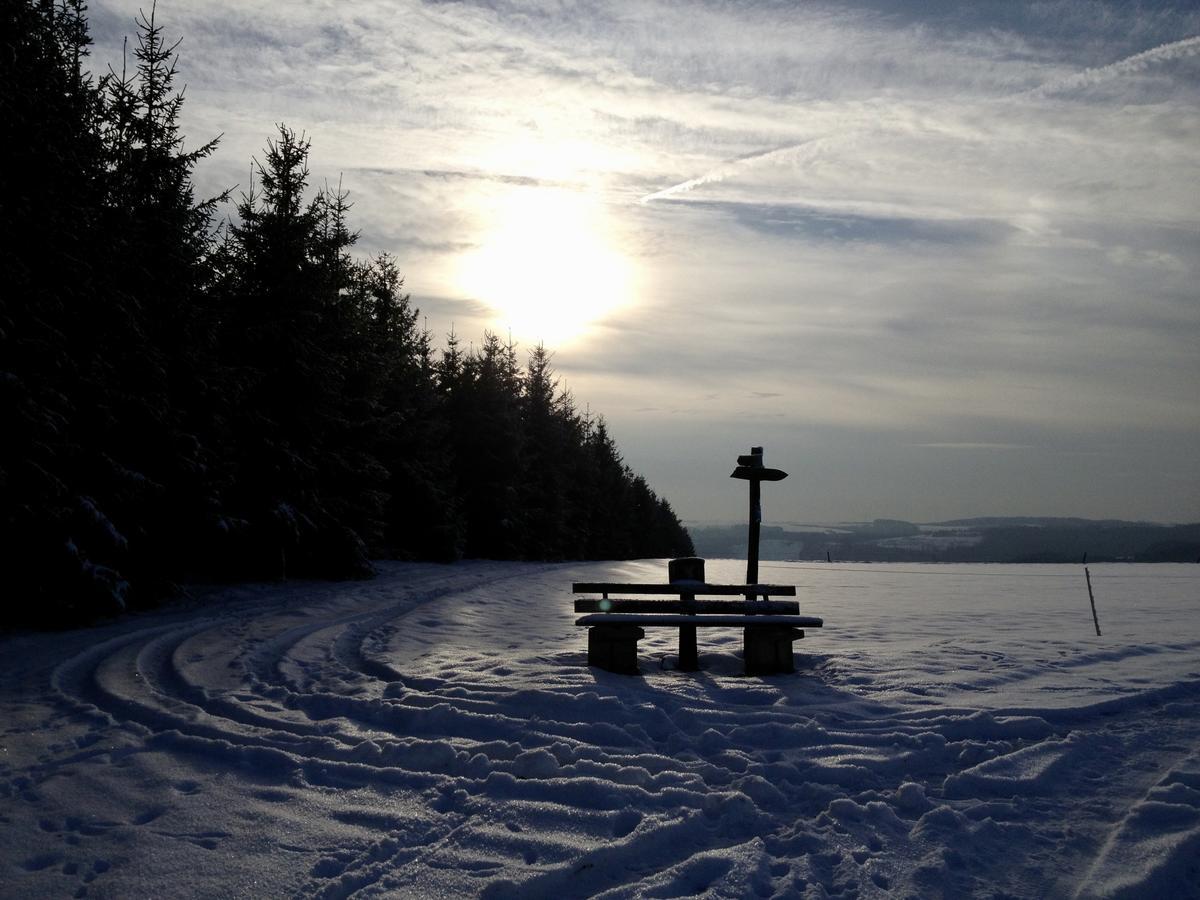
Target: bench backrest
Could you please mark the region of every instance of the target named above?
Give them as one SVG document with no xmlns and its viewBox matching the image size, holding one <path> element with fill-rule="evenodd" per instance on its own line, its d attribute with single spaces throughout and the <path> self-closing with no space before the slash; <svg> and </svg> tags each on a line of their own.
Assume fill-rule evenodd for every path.
<svg viewBox="0 0 1200 900">
<path fill-rule="evenodd" d="M 698 600 L 605 599 L 578 598 L 574 602 L 574 610 L 578 613 L 657 613 L 736 614 L 766 614 L 775 615 L 798 614 L 799 603 L 794 601 Z"/>
<path fill-rule="evenodd" d="M 598 593 L 605 594 L 614 593 L 683 595 L 736 596 L 788 597 L 797 595 L 795 585 L 778 585 L 758 584 L 748 585 L 716 584 L 697 582 L 677 582 L 673 583 L 573 583 L 572 589 L 574 593 Z"/>
</svg>

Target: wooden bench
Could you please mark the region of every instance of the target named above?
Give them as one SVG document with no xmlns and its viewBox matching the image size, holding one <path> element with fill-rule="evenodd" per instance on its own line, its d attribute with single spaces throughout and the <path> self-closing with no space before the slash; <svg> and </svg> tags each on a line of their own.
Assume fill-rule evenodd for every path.
<svg viewBox="0 0 1200 900">
<path fill-rule="evenodd" d="M 791 643 L 804 636 L 804 628 L 823 627 L 822 618 L 799 615 L 799 602 L 773 600 L 769 597 L 795 596 L 795 586 L 755 584 L 711 584 L 701 580 L 679 579 L 669 583 L 573 583 L 573 593 L 603 595 L 599 598 L 577 598 L 574 603 L 576 613 L 585 613 L 574 624 L 588 627 L 588 665 L 623 674 L 637 674 L 637 641 L 645 635 L 644 627 L 679 627 L 679 670 L 692 671 L 699 669 L 695 630 L 699 627 L 742 627 L 745 672 L 753 675 L 795 672 Z M 614 593 L 674 595 L 678 600 L 609 598 Z M 691 571 L 703 574 L 703 560 L 689 560 Z M 739 596 L 744 599 L 698 600 L 698 596 Z"/>
</svg>

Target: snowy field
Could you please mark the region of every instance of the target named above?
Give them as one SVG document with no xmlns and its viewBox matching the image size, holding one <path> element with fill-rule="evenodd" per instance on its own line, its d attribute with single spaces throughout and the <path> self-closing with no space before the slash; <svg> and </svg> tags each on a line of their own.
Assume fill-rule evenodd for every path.
<svg viewBox="0 0 1200 900">
<path fill-rule="evenodd" d="M 674 632 L 653 628 L 641 645 L 642 676 L 629 678 L 586 668 L 584 630 L 573 626 L 571 580 L 665 581 L 665 561 L 615 564 L 384 564 L 378 580 L 346 584 L 296 583 L 197 592 L 197 600 L 88 631 L 0 637 L 0 893 L 7 897 L 680 897 L 1200 897 L 1200 565 L 1096 565 L 1091 568 L 1103 637 L 1094 634 L 1081 566 L 764 565 L 761 580 L 797 584 L 802 613 L 824 616 L 827 625 L 797 644 L 798 674 L 759 679 L 742 676 L 739 631 L 701 630 L 701 674 L 676 672 Z M 709 581 L 741 581 L 741 563 L 708 561 Z"/>
</svg>

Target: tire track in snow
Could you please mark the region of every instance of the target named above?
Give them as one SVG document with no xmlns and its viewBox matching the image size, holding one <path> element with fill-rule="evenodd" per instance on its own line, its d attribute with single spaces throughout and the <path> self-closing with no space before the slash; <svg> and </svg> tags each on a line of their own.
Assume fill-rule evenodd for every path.
<svg viewBox="0 0 1200 900">
<path fill-rule="evenodd" d="M 812 888 L 846 897 L 900 894 L 971 896 L 995 888 L 1024 896 L 1092 865 L 1103 884 L 1149 812 L 1190 785 L 1186 766 L 1147 795 L 1146 765 L 1165 734 L 1186 749 L 1197 735 L 1163 710 L 1197 706 L 1200 685 L 1183 682 L 1090 705 L 984 710 L 896 692 L 882 683 L 883 665 L 861 650 L 807 654 L 797 676 L 764 680 L 740 678 L 737 639 L 715 639 L 704 646 L 706 672 L 691 676 L 650 666 L 644 678 L 630 679 L 587 670 L 564 587 L 576 572 L 612 572 L 604 567 L 490 567 L 455 569 L 396 567 L 371 584 L 292 588 L 292 606 L 255 600 L 223 614 L 134 628 L 77 654 L 56 668 L 51 679 L 64 709 L 84 714 L 103 741 L 58 761 L 58 766 L 140 753 L 164 755 L 254 780 L 260 803 L 322 800 L 329 838 L 318 845 L 286 842 L 302 862 L 298 896 L 352 897 L 386 893 L 509 896 L 796 896 Z M 1010 665 L 994 679 L 1004 685 L 1038 673 L 1016 652 L 981 654 L 945 640 L 926 668 L 977 658 L 961 677 L 979 683 L 996 659 Z M 1063 668 L 1091 672 L 1134 656 L 1187 652 L 1183 640 L 1172 646 L 1099 650 L 1067 659 Z M 158 833 L 207 852 L 236 830 L 155 826 Z M 671 660 L 672 636 L 658 633 L 646 639 L 644 653 Z M 169 819 L 170 803 L 133 816 L 135 825 Z M 1112 809 L 1095 808 L 1098 782 L 1115 799 Z M 994 861 L 1007 853 L 1018 858 L 1001 870 Z M 1170 869 L 1169 861 L 1151 867 L 1149 878 Z"/>
</svg>

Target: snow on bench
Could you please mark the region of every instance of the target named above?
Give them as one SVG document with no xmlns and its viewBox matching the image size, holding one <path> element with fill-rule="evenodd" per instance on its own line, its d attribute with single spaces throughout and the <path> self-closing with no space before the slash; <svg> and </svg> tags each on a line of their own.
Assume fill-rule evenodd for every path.
<svg viewBox="0 0 1200 900">
<path fill-rule="evenodd" d="M 770 674 L 795 672 L 791 642 L 804 636 L 804 628 L 823 627 L 823 620 L 814 616 L 800 616 L 798 602 L 766 599 L 772 596 L 795 596 L 795 586 L 756 584 L 710 584 L 703 580 L 703 559 L 687 558 L 669 561 L 671 583 L 626 583 L 588 582 L 573 584 L 573 593 L 600 593 L 603 597 L 575 599 L 575 612 L 584 614 L 574 624 L 588 627 L 588 664 L 616 673 L 637 674 L 637 641 L 645 635 L 643 627 L 679 627 L 679 668 L 685 672 L 699 669 L 696 642 L 696 627 L 742 627 L 745 670 L 747 674 Z M 675 595 L 680 599 L 672 600 L 609 598 L 610 592 Z M 696 600 L 697 595 L 742 596 L 743 600 Z"/>
<path fill-rule="evenodd" d="M 645 626 L 736 627 L 786 626 L 793 627 L 823 627 L 823 620 L 814 616 L 768 615 L 757 616 L 749 615 L 713 614 L 631 614 L 612 613 L 587 615 L 576 620 L 576 625 L 632 624 Z"/>
</svg>

